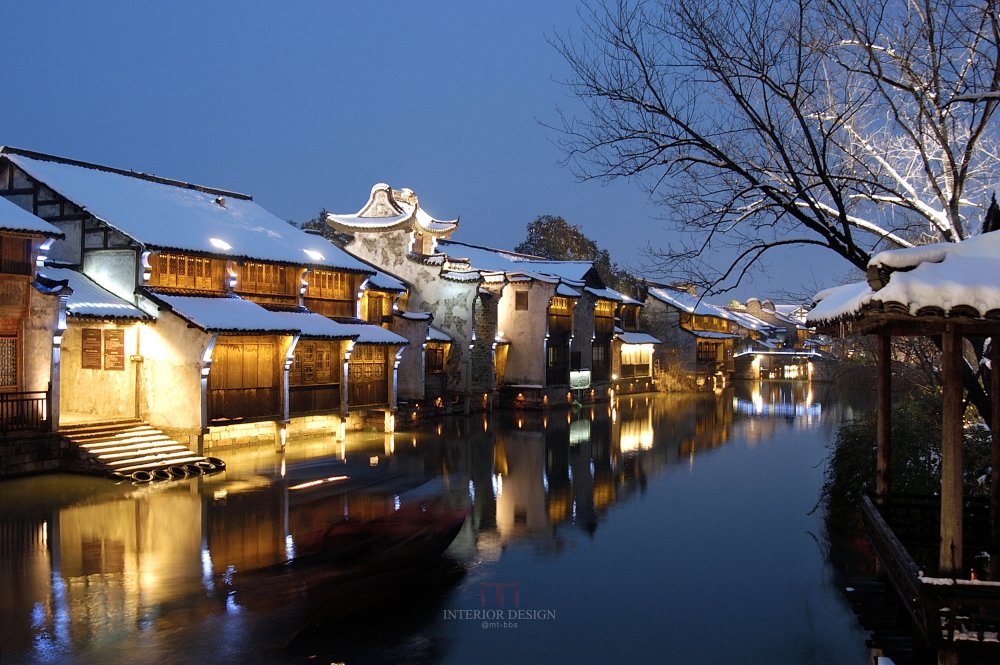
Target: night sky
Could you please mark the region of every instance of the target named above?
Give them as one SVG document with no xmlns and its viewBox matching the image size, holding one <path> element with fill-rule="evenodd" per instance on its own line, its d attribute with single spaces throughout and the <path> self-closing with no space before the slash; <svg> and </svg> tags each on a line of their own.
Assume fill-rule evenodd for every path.
<svg viewBox="0 0 1000 665">
<path fill-rule="evenodd" d="M 5 57 L 0 143 L 247 193 L 277 216 L 304 222 L 324 207 L 332 212 L 356 213 L 377 181 L 414 189 L 427 212 L 445 218 L 462 217 L 456 240 L 509 249 L 525 238 L 525 226 L 540 214 L 560 214 L 610 251 L 617 262 L 641 270 L 644 246 L 665 246 L 669 240 L 662 218 L 670 212 L 653 206 L 637 182 L 580 182 L 562 161 L 563 155 L 546 123 L 557 123 L 559 108 L 570 113 L 580 108 L 564 84 L 568 68 L 548 40 L 555 35 L 579 33 L 578 1 L 570 0 L 479 2 L 299 2 L 176 1 L 168 2 L 5 2 L 0 10 Z M 730 295 L 743 298 L 834 285 L 848 268 L 846 262 L 817 250 L 795 249 L 773 256 L 769 273 Z"/>
</svg>

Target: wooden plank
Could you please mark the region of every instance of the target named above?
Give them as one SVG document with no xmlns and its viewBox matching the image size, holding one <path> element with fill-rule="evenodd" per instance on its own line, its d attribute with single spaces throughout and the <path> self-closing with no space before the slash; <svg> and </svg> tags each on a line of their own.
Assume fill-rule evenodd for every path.
<svg viewBox="0 0 1000 665">
<path fill-rule="evenodd" d="M 942 576 L 959 576 L 962 571 L 963 543 L 963 426 L 962 422 L 963 392 L 961 365 L 964 361 L 961 354 L 962 338 L 950 325 L 942 337 L 942 356 L 941 369 L 943 389 L 941 446 L 942 455 L 941 468 L 941 505 L 939 567 Z"/>
</svg>

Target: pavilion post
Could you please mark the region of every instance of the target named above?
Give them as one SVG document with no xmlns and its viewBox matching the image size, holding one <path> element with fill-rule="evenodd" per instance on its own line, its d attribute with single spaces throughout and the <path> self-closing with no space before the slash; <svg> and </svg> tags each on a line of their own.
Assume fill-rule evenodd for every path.
<svg viewBox="0 0 1000 665">
<path fill-rule="evenodd" d="M 877 422 L 876 439 L 877 447 L 876 490 L 876 504 L 883 505 L 887 500 L 891 490 L 890 466 L 891 462 L 891 338 L 888 334 L 882 333 L 877 336 Z"/>
<path fill-rule="evenodd" d="M 939 563 L 941 576 L 959 576 L 962 568 L 963 510 L 963 443 L 962 406 L 963 388 L 961 375 L 962 349 L 962 337 L 955 329 L 954 324 L 948 323 L 942 338 L 942 361 L 941 365 L 943 390 L 941 448 L 941 479 L 940 542 Z"/>
</svg>

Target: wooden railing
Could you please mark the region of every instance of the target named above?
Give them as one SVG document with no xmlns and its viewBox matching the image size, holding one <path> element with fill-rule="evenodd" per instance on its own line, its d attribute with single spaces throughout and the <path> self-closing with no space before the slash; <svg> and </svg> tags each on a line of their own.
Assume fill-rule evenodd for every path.
<svg viewBox="0 0 1000 665">
<path fill-rule="evenodd" d="M 0 432 L 22 430 L 45 429 L 48 422 L 47 417 L 50 399 L 48 391 L 23 391 L 17 392 L 0 393 Z"/>
<path fill-rule="evenodd" d="M 921 570 L 884 518 L 882 513 L 868 496 L 862 496 L 862 507 L 865 527 L 880 563 L 901 602 L 928 646 L 952 649 L 990 649 L 992 654 L 1000 652 L 1000 582 L 934 577 Z"/>
</svg>

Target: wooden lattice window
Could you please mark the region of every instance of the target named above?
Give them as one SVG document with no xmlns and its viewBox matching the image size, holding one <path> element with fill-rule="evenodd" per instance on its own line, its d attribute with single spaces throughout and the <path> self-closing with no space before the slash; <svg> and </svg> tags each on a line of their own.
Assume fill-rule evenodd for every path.
<svg viewBox="0 0 1000 665">
<path fill-rule="evenodd" d="M 7 236 L 0 236 L 0 272 L 7 274 L 32 275 L 31 259 L 31 240 Z"/>
<path fill-rule="evenodd" d="M 161 253 L 155 259 L 151 281 L 154 286 L 161 286 L 194 289 L 214 289 L 215 285 L 212 278 L 212 259 L 206 258 L 175 254 Z"/>
<path fill-rule="evenodd" d="M 315 385 L 339 383 L 339 372 L 334 371 L 334 358 L 333 345 L 328 342 L 301 341 L 296 347 L 292 366 L 290 370 L 289 380 L 291 385 Z"/>
<path fill-rule="evenodd" d="M 350 277 L 345 273 L 322 270 L 315 270 L 308 276 L 308 296 L 317 298 L 338 299 L 351 299 Z"/>
<path fill-rule="evenodd" d="M 0 388 L 17 388 L 18 384 L 18 350 L 17 337 L 13 336 L 0 336 Z"/>
<path fill-rule="evenodd" d="M 238 285 L 240 291 L 264 294 L 286 295 L 288 290 L 287 273 L 287 268 L 284 266 L 254 262 L 245 262 L 241 268 L 241 275 Z"/>
</svg>

